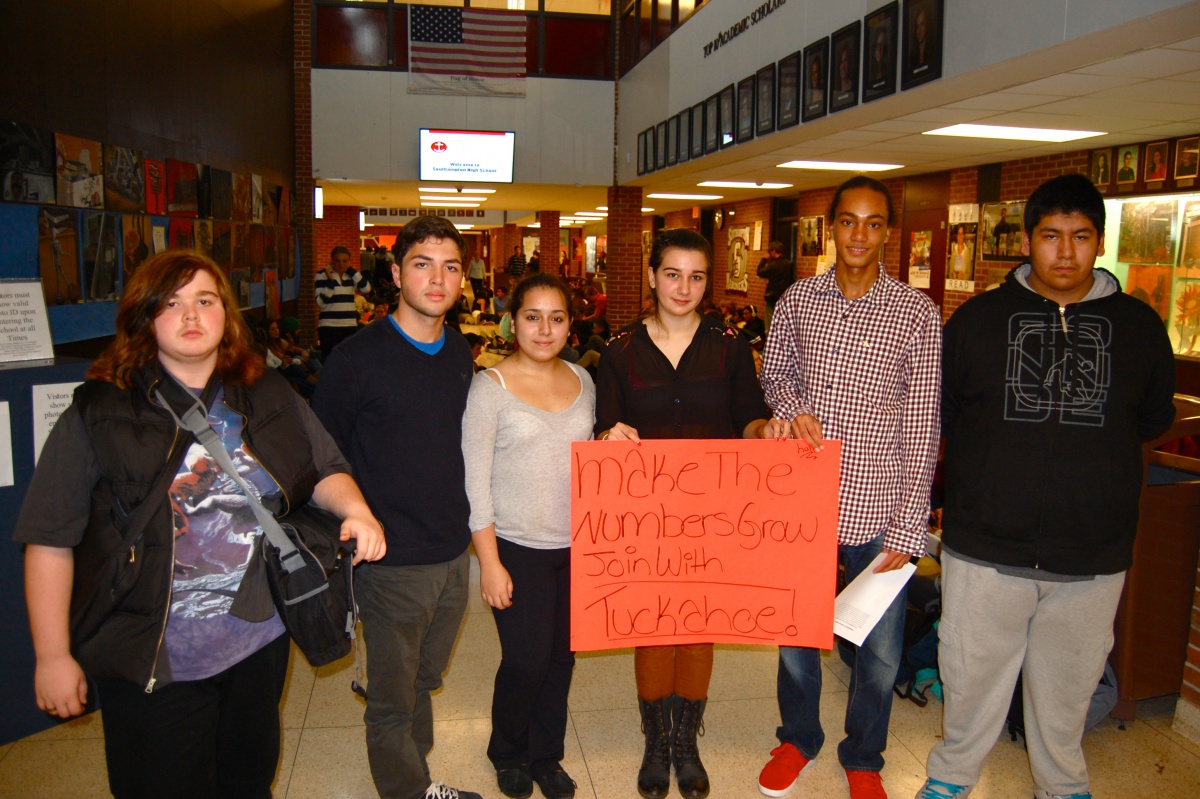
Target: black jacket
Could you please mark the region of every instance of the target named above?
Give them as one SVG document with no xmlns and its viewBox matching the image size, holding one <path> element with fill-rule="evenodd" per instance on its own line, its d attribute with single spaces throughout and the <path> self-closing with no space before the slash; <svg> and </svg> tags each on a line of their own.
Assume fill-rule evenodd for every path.
<svg viewBox="0 0 1200 799">
<path fill-rule="evenodd" d="M 135 385 L 126 391 L 102 381 L 88 381 L 76 389 L 74 398 L 99 466 L 100 478 L 93 489 L 89 522 L 81 543 L 75 549 L 75 575 L 72 593 L 72 618 L 99 592 L 107 588 L 96 584 L 97 573 L 104 560 L 120 544 L 122 535 L 113 522 L 136 509 L 144 500 L 158 503 L 145 529 L 142 554 L 132 591 L 92 637 L 71 643 L 76 658 L 89 675 L 120 678 L 153 688 L 156 676 L 159 652 L 168 615 L 174 568 L 174 531 L 168 492 L 146 498 L 172 453 L 193 443 L 192 434 L 177 430 L 175 422 L 153 395 L 157 387 L 180 415 L 192 406 L 190 397 L 154 363 L 137 375 Z M 283 506 L 275 514 L 280 516 L 308 501 L 319 478 L 311 450 L 296 432 L 304 428 L 292 391 L 284 379 L 270 370 L 251 387 L 227 385 L 224 390 L 224 403 L 246 418 L 242 442 L 282 488 Z M 238 597 L 260 607 L 271 598 L 262 594 L 266 586 L 256 582 L 258 596 Z"/>
<path fill-rule="evenodd" d="M 1174 358 L 1164 324 L 1151 307 L 1125 294 L 1111 273 L 1096 269 L 1096 280 L 1106 282 L 1114 293 L 1061 308 L 1023 285 L 1016 276 L 1029 270 L 1027 265 L 1015 268 L 1001 288 L 974 297 L 956 311 L 945 327 L 942 431 L 946 438 L 944 544 L 955 553 L 994 564 L 1041 569 L 1063 575 L 1113 574 L 1130 567 L 1142 480 L 1142 443 L 1166 431 L 1174 419 Z"/>
</svg>

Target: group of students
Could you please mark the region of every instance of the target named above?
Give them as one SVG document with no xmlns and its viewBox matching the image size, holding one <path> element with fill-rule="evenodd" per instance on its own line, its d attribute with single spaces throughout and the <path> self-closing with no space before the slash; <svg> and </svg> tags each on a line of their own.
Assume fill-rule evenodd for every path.
<svg viewBox="0 0 1200 799">
<path fill-rule="evenodd" d="M 537 785 L 548 799 L 573 798 L 576 784 L 562 767 L 571 675 L 568 452 L 576 440 L 800 438 L 818 452 L 827 438 L 842 440 L 837 556 L 847 577 L 897 569 L 924 553 L 930 489 L 941 433 L 945 435 L 944 610 L 940 631 L 946 722 L 918 798 L 967 796 L 998 733 L 1021 670 L 1035 798 L 1090 797 L 1080 742 L 1087 701 L 1101 674 L 1136 524 L 1142 443 L 1173 421 L 1173 356 L 1154 310 L 1121 293 L 1114 277 L 1092 267 L 1103 250 L 1104 201 L 1085 177 L 1068 174 L 1042 185 L 1026 203 L 1027 256 L 1001 288 L 968 301 L 943 329 L 940 312 L 924 294 L 887 275 L 879 261 L 895 213 L 885 185 L 860 175 L 837 188 L 828 212 L 838 260 L 830 272 L 794 283 L 777 301 L 759 379 L 746 338 L 699 310 L 712 288 L 712 247 L 693 230 L 664 230 L 653 243 L 647 275 L 654 308 L 611 338 L 600 359 L 596 377 L 559 357 L 571 334 L 571 292 L 558 277 L 535 272 L 516 284 L 508 301 L 517 350 L 497 366 L 476 374 L 467 342 L 444 325 L 460 294 L 467 245 L 447 219 L 421 216 L 404 227 L 395 246 L 398 310 L 339 345 L 325 364 L 311 410 L 255 357 L 223 272 L 200 254 L 172 251 L 142 266 L 121 300 L 117 336 L 47 440 L 16 530 L 26 547 L 27 596 L 37 658 L 37 706 L 63 718 L 83 712 L 90 675 L 101 693 L 110 785 L 117 797 L 269 796 L 279 750 L 278 708 L 289 645 L 276 615 L 245 612 L 243 576 L 259 530 L 242 493 L 168 414 L 200 403 L 249 482 L 279 514 L 310 500 L 344 517 L 342 536 L 357 538 L 357 587 L 370 670 L 365 719 L 369 764 L 380 797 L 479 799 L 431 778 L 426 758 L 433 746 L 432 692 L 440 686 L 467 603 L 469 542 L 479 555 L 481 595 L 492 609 L 501 643 L 488 750 L 502 794 L 522 799 Z M 665 798 L 674 778 L 685 799 L 704 799 L 711 787 L 697 745 L 713 664 L 713 644 L 637 647 L 633 666 L 645 748 L 635 787 L 647 799 Z M 852 799 L 887 797 L 880 776 L 905 620 L 902 593 L 854 653 L 840 759 Z M 779 741 L 757 785 L 766 796 L 786 795 L 822 748 L 820 650 L 779 647 Z M 135 590 L 85 641 L 70 640 L 71 609 L 95 590 L 92 552 L 113 543 L 143 501 L 153 503 Z M 155 494 L 162 464 L 169 464 L 169 489 Z"/>
</svg>

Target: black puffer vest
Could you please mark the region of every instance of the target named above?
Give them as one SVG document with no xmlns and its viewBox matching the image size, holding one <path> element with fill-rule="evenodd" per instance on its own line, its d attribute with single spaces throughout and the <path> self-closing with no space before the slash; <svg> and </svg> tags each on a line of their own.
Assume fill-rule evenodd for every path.
<svg viewBox="0 0 1200 799">
<path fill-rule="evenodd" d="M 155 363 L 138 374 L 131 389 L 123 390 L 109 383 L 91 380 L 76 388 L 74 398 L 99 466 L 100 478 L 92 493 L 90 519 L 81 543 L 75 549 L 75 573 L 72 597 L 72 616 L 107 587 L 96 584 L 101 565 L 119 548 L 123 536 L 117 524 L 146 500 L 157 504 L 142 534 L 140 557 L 124 566 L 133 570 L 133 588 L 95 633 L 85 640 L 72 642 L 74 655 L 89 675 L 125 679 L 145 686 L 148 692 L 161 685 L 159 655 L 168 615 L 174 568 L 174 540 L 171 503 L 165 490 L 160 496 L 146 498 L 166 464 L 179 461 L 173 455 L 195 442 L 190 433 L 177 429 L 175 422 L 154 396 L 157 388 L 181 416 L 194 400 Z M 275 511 L 278 517 L 308 501 L 318 478 L 310 447 L 302 436 L 303 422 L 292 389 L 271 369 L 251 387 L 226 385 L 223 402 L 246 419 L 243 435 L 244 446 L 275 479 L 283 491 L 283 507 Z M 271 602 L 257 581 L 249 603 L 262 608 Z"/>
</svg>

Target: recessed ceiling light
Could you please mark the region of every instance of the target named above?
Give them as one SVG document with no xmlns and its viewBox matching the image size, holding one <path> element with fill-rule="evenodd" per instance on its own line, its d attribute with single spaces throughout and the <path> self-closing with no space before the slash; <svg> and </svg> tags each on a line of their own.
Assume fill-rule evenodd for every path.
<svg viewBox="0 0 1200 799">
<path fill-rule="evenodd" d="M 473 197 L 465 198 L 450 198 L 435 196 L 421 196 L 419 200 L 430 202 L 436 202 L 447 206 L 454 205 L 469 205 L 473 207 L 479 206 L 486 198 Z"/>
<path fill-rule="evenodd" d="M 885 171 L 900 168 L 904 165 L 892 164 L 864 163 L 821 161 L 796 160 L 776 165 L 780 168 L 841 171 L 853 171 L 866 172 Z"/>
<path fill-rule="evenodd" d="M 686 200 L 716 200 L 723 199 L 723 195 L 696 194 L 654 193 L 645 196 L 651 199 Z"/>
<path fill-rule="evenodd" d="M 456 228 L 459 230 L 470 230 L 475 226 L 472 224 L 466 224 L 454 223 Z"/>
<path fill-rule="evenodd" d="M 768 182 L 760 183 L 740 181 L 705 181 L 696 185 L 703 187 L 722 188 L 774 189 L 778 189 L 791 188 L 793 184 L 781 183 L 772 183 Z"/>
<path fill-rule="evenodd" d="M 418 187 L 419 192 L 460 194 L 491 194 L 495 193 L 496 189 L 478 188 L 437 187 Z"/>
<path fill-rule="evenodd" d="M 421 207 L 443 207 L 447 208 L 454 207 L 477 207 L 481 204 L 479 203 L 453 202 L 440 201 L 436 202 L 422 202 Z"/>
<path fill-rule="evenodd" d="M 975 124 L 960 124 L 929 131 L 925 131 L 923 135 L 931 135 L 976 138 L 1048 142 L 1060 143 L 1102 135 L 1106 132 L 1075 130 L 1053 129 Z"/>
</svg>

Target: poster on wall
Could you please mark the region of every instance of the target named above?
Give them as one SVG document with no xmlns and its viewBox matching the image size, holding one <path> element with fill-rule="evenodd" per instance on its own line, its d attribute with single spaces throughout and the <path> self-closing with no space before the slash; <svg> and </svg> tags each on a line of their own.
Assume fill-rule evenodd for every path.
<svg viewBox="0 0 1200 799">
<path fill-rule="evenodd" d="M 80 208 L 104 208 L 104 189 L 102 148 L 99 142 L 55 132 L 58 204 Z"/>
<path fill-rule="evenodd" d="M 197 252 L 207 257 L 212 258 L 213 250 L 213 220 L 209 219 L 197 219 L 194 224 L 194 245 Z"/>
<path fill-rule="evenodd" d="M 978 226 L 977 222 L 952 222 L 948 244 L 946 267 L 947 276 L 945 286 L 946 290 L 970 292 L 975 291 L 975 245 Z"/>
<path fill-rule="evenodd" d="M 276 269 L 272 268 L 263 270 L 263 275 L 265 306 L 265 311 L 267 319 L 275 320 L 280 318 L 278 274 Z"/>
<path fill-rule="evenodd" d="M 800 228 L 799 232 L 800 240 L 799 247 L 800 255 L 806 257 L 816 257 L 822 254 L 824 247 L 824 218 L 820 216 L 802 217 L 799 224 Z"/>
<path fill-rule="evenodd" d="M 232 264 L 234 269 L 244 269 L 248 271 L 251 267 L 250 232 L 250 224 L 234 223 L 232 227 Z"/>
<path fill-rule="evenodd" d="M 167 175 L 167 213 L 171 216 L 194 218 L 198 216 L 198 200 L 199 192 L 197 167 L 194 163 L 168 159 L 166 163 Z"/>
<path fill-rule="evenodd" d="M 748 264 L 750 248 L 749 243 L 751 231 L 750 227 L 742 227 L 728 229 L 728 269 L 726 279 L 726 289 L 730 291 L 748 292 Z"/>
<path fill-rule="evenodd" d="M 1182 280 L 1176 282 L 1176 295 L 1171 335 L 1177 353 L 1190 355 L 1200 350 L 1200 280 Z"/>
<path fill-rule="evenodd" d="M 981 214 L 981 240 L 979 244 L 979 251 L 984 260 L 998 260 L 1023 261 L 1024 257 L 1021 253 L 1023 224 L 1024 202 L 1018 203 L 993 203 L 984 205 Z"/>
<path fill-rule="evenodd" d="M 1174 264 L 1176 252 L 1175 230 L 1177 204 L 1175 200 L 1152 200 L 1129 201 L 1122 204 L 1117 257 L 1118 261 L 1133 264 Z"/>
<path fill-rule="evenodd" d="M 279 217 L 279 209 L 282 191 L 282 187 L 264 180 L 263 185 L 263 201 L 262 220 L 264 225 L 271 227 L 283 224 Z"/>
<path fill-rule="evenodd" d="M 0 121 L 0 195 L 5 201 L 52 204 L 56 201 L 55 180 L 55 141 L 53 132 L 30 125 L 7 121 Z"/>
<path fill-rule="evenodd" d="M 130 148 L 105 144 L 103 148 L 105 200 L 105 208 L 111 211 L 140 212 L 145 210 L 145 172 L 141 153 Z"/>
<path fill-rule="evenodd" d="M 127 285 L 135 272 L 150 256 L 151 252 L 150 223 L 150 218 L 144 215 L 126 214 L 122 216 L 122 243 L 123 285 Z"/>
<path fill-rule="evenodd" d="M 236 269 L 231 271 L 230 278 L 234 294 L 237 299 L 238 303 L 240 309 L 244 310 L 250 308 L 250 277 L 248 269 Z"/>
<path fill-rule="evenodd" d="M 118 299 L 118 254 L 119 214 L 107 212 L 84 212 L 82 217 L 83 297 L 85 302 L 110 301 Z"/>
<path fill-rule="evenodd" d="M 263 180 L 261 176 L 253 174 L 251 175 L 250 216 L 250 221 L 254 223 L 263 223 Z"/>
<path fill-rule="evenodd" d="M 168 248 L 177 248 L 193 249 L 194 243 L 194 221 L 187 219 L 177 219 L 171 218 L 169 222 L 168 233 Z"/>
<path fill-rule="evenodd" d="M 154 215 L 161 215 L 166 213 L 166 171 L 164 162 L 146 158 L 144 162 L 145 172 L 145 209 L 147 214 Z"/>
<path fill-rule="evenodd" d="M 232 220 L 236 223 L 245 223 L 250 221 L 252 188 L 250 176 L 242 173 L 233 173 L 232 190 Z"/>
<path fill-rule="evenodd" d="M 931 282 L 931 250 L 933 231 L 928 230 L 924 231 L 912 231 L 909 261 L 909 284 L 916 288 L 930 288 Z"/>
<path fill-rule="evenodd" d="M 232 223 L 226 220 L 213 220 L 213 231 L 212 258 L 224 271 L 228 278 L 232 265 Z"/>
<path fill-rule="evenodd" d="M 264 226 L 252 223 L 249 227 L 249 258 L 250 278 L 251 282 L 257 283 L 262 281 L 262 270 L 265 263 L 265 257 L 266 251 Z"/>
<path fill-rule="evenodd" d="M 41 208 L 38 218 L 38 245 L 39 267 L 43 292 L 47 306 L 75 304 L 82 301 L 80 285 L 78 254 L 78 212 L 58 207 Z"/>
<path fill-rule="evenodd" d="M 210 213 L 211 217 L 216 220 L 230 220 L 233 212 L 233 173 L 226 170 L 208 166 L 206 170 L 209 191 Z"/>
</svg>

